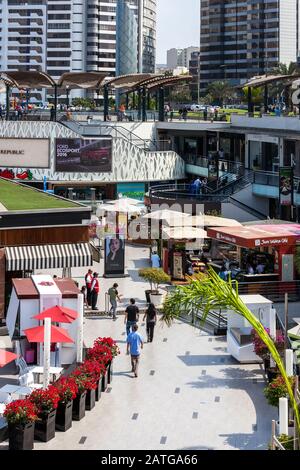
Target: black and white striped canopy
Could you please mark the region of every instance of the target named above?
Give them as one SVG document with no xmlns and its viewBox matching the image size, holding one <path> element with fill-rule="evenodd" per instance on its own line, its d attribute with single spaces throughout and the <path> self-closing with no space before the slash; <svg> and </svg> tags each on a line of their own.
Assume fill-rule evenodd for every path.
<svg viewBox="0 0 300 470">
<path fill-rule="evenodd" d="M 6 247 L 6 253 L 7 271 L 13 271 L 43 269 L 77 267 L 92 266 L 92 256 L 89 245 L 88 243 L 79 243 L 77 244 L 67 244 L 53 245 L 31 246 Z"/>
</svg>

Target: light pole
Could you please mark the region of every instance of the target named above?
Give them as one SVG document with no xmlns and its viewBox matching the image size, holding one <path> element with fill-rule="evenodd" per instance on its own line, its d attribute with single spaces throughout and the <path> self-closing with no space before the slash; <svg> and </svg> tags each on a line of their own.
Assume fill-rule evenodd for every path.
<svg viewBox="0 0 300 470">
<path fill-rule="evenodd" d="M 197 104 L 201 103 L 200 102 L 200 51 L 199 49 L 198 58 L 198 71 L 197 69 L 198 75 L 197 73 L 198 77 L 198 99 Z"/>
<path fill-rule="evenodd" d="M 69 85 L 66 85 L 66 105 L 68 110 L 69 108 L 69 90 L 70 92 L 69 88 Z"/>
</svg>

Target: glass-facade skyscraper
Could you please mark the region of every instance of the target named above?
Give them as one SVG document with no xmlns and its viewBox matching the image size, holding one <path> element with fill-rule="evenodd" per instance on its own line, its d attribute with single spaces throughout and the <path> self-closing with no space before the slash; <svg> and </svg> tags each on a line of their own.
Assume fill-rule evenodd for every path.
<svg viewBox="0 0 300 470">
<path fill-rule="evenodd" d="M 200 0 L 201 4 L 200 23 L 200 88 L 203 93 L 209 83 L 219 80 L 229 80 L 233 84 L 242 84 L 250 78 L 259 75 L 269 72 L 281 62 L 288 64 L 297 60 L 299 45 L 299 0 Z"/>
</svg>

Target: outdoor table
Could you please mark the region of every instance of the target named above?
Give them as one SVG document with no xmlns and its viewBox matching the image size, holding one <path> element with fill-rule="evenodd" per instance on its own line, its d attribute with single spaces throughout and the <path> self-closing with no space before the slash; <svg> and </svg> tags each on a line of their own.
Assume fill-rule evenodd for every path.
<svg viewBox="0 0 300 470">
<path fill-rule="evenodd" d="M 55 376 L 59 376 L 64 369 L 61 367 L 50 367 L 49 374 Z M 41 366 L 35 366 L 29 370 L 34 374 L 43 375 L 44 371 L 44 368 Z"/>
</svg>

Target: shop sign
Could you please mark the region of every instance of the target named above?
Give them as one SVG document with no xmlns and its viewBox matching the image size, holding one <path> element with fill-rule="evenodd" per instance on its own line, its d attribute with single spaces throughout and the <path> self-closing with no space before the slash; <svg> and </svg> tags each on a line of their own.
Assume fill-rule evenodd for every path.
<svg viewBox="0 0 300 470">
<path fill-rule="evenodd" d="M 182 280 L 186 277 L 184 275 L 183 264 L 183 258 L 182 253 L 179 252 L 175 252 L 173 255 L 173 278 L 178 280 Z"/>
<path fill-rule="evenodd" d="M 279 186 L 279 195 L 280 205 L 287 206 L 293 206 L 293 197 L 294 193 L 293 188 L 294 184 L 293 177 L 293 168 L 289 167 L 281 167 L 280 169 Z"/>
<path fill-rule="evenodd" d="M 49 139 L 28 139 L 24 138 L 20 139 L 8 138 L 0 138 L 0 167 L 15 168 L 49 168 Z"/>
<path fill-rule="evenodd" d="M 288 244 L 289 242 L 288 238 L 283 238 L 279 239 L 261 239 L 255 240 L 255 247 L 260 247 L 273 245 L 277 245 Z"/>
<path fill-rule="evenodd" d="M 236 238 L 232 237 L 228 235 L 225 235 L 221 233 L 217 233 L 216 235 L 216 239 L 221 240 L 227 241 L 227 242 L 231 243 L 236 244 L 237 242 Z"/>
</svg>

